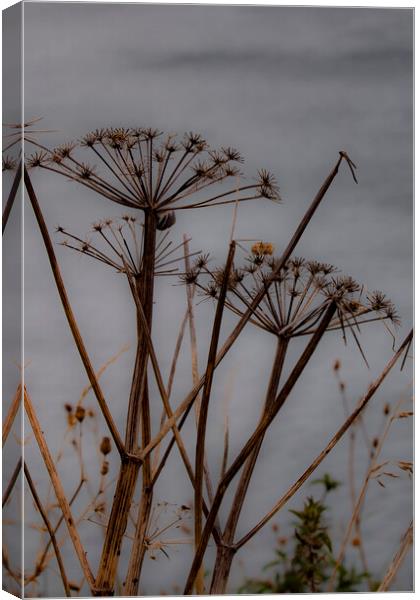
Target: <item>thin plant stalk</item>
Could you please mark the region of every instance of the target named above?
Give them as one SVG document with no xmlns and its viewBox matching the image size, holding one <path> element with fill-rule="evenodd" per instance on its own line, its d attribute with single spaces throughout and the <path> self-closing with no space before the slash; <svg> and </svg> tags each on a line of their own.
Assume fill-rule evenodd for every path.
<svg viewBox="0 0 420 600">
<path fill-rule="evenodd" d="M 198 362 L 197 341 L 194 314 L 193 306 L 194 288 L 187 284 L 186 290 L 188 313 L 188 320 L 190 336 L 191 359 L 192 381 L 193 385 L 197 385 L 199 378 Z M 204 474 L 209 502 L 211 503 L 213 499 L 213 491 L 207 463 L 206 455 L 204 454 L 203 462 Z M 205 569 L 203 564 L 196 578 L 196 589 L 197 595 L 203 595 L 205 592 L 205 585 L 204 581 L 205 575 Z M 188 237 L 184 233 L 184 251 L 185 271 L 189 272 L 191 268 L 189 257 L 189 250 Z M 198 396 L 195 403 L 195 408 L 196 426 L 198 423 L 200 408 L 200 397 Z"/>
<path fill-rule="evenodd" d="M 2 501 L 2 507 L 4 507 L 8 500 L 11 494 L 16 483 L 18 477 L 21 471 L 22 463 L 22 457 L 20 457 L 17 462 L 16 466 L 13 472 L 9 482 L 3 494 Z"/>
<path fill-rule="evenodd" d="M 66 597 L 71 597 L 71 594 L 69 584 L 61 554 L 53 529 L 36 490 L 35 486 L 26 463 L 24 465 L 24 473 L 38 511 L 48 531 L 55 553 Z"/>
<path fill-rule="evenodd" d="M 389 373 L 404 353 L 407 347 L 411 342 L 413 335 L 413 329 L 403 342 L 399 349 L 390 360 L 376 380 L 370 385 L 367 392 L 360 400 L 357 406 L 333 436 L 325 447 L 296 481 L 286 492 L 265 516 L 245 535 L 235 544 L 235 548 L 238 550 L 243 546 L 262 529 L 281 508 L 289 501 L 308 479 L 337 444 L 352 425 L 357 419 L 383 382 Z"/>
<path fill-rule="evenodd" d="M 207 424 L 208 411 L 215 368 L 215 364 L 222 320 L 225 300 L 228 288 L 235 251 L 235 243 L 233 240 L 230 245 L 215 315 L 205 377 L 197 427 L 196 459 L 195 464 L 194 515 L 195 546 L 197 551 L 202 532 L 202 513 L 201 509 L 203 497 L 204 462 L 205 460 L 205 439 Z M 201 589 L 203 582 L 200 580 L 199 587 Z M 200 575 L 200 567 L 196 572 Z"/>
<path fill-rule="evenodd" d="M 397 552 L 393 558 L 381 583 L 377 590 L 379 592 L 383 592 L 388 591 L 390 586 L 402 563 L 413 542 L 413 523 L 411 520 L 410 524 L 403 537 Z"/>
<path fill-rule="evenodd" d="M 46 442 L 32 403 L 27 391 L 24 387 L 24 400 L 25 410 L 29 420 L 33 432 L 56 495 L 60 508 L 65 520 L 72 543 L 81 567 L 82 571 L 93 595 L 95 591 L 95 580 L 86 557 L 86 553 L 81 542 L 63 487 Z"/>
<path fill-rule="evenodd" d="M 21 404 L 22 396 L 22 388 L 21 384 L 19 384 L 3 423 L 2 432 L 2 447 L 4 448 L 7 439 L 14 422 L 16 415 Z"/>
<path fill-rule="evenodd" d="M 124 454 L 124 446 L 97 379 L 88 355 L 79 329 L 70 304 L 53 247 L 43 215 L 26 168 L 24 168 L 24 174 L 25 186 L 40 229 L 41 233 L 47 252 L 53 274 L 64 310 L 74 339 L 90 382 L 105 420 L 107 424 L 117 449 L 121 456 Z"/>
<path fill-rule="evenodd" d="M 224 531 L 222 542 L 217 549 L 217 553 L 210 591 L 211 594 L 225 594 L 231 568 L 235 553 L 235 550 L 233 546 L 235 533 L 253 472 L 257 461 L 264 438 L 262 436 L 244 466 L 241 475 L 232 503 L 225 530 Z M 263 410 L 263 414 L 270 409 L 276 397 L 288 345 L 288 339 L 282 338 L 277 339 L 275 356 Z"/>
<path fill-rule="evenodd" d="M 334 567 L 333 571 L 329 580 L 328 591 L 332 591 L 335 583 L 337 572 L 344 559 L 345 550 L 353 530 L 359 519 L 362 508 L 367 491 L 369 483 L 374 472 L 378 469 L 377 462 L 386 438 L 387 437 L 391 426 L 401 406 L 403 398 L 397 404 L 393 412 L 388 419 L 386 425 L 369 464 L 364 480 L 353 508 L 352 513 L 345 532 Z"/>
<path fill-rule="evenodd" d="M 305 349 L 269 410 L 266 411 L 255 430 L 248 440 L 219 483 L 211 509 L 200 540 L 200 544 L 193 561 L 185 588 L 185 593 L 190 595 L 196 574 L 201 564 L 208 543 L 211 530 L 228 486 L 252 452 L 271 424 L 292 390 L 322 338 L 336 310 L 336 303 L 332 300 L 326 308 L 322 319 L 315 334 L 311 338 Z"/>
<path fill-rule="evenodd" d="M 216 358 L 215 367 L 219 365 L 231 348 L 258 306 L 266 294 L 272 282 L 278 274 L 283 269 L 326 193 L 337 175 L 342 161 L 344 157 L 344 153 L 340 153 L 340 157 L 330 173 L 325 180 L 299 224 L 286 249 L 278 262 L 278 264 L 272 276 L 255 296 L 248 309 L 244 313 L 235 327 L 219 351 Z M 165 422 L 161 429 L 139 456 L 141 460 L 157 446 L 170 430 L 172 426 L 183 414 L 191 406 L 204 384 L 205 379 L 205 375 L 202 375 L 199 381 L 176 409 L 172 418 Z"/>
<path fill-rule="evenodd" d="M 139 463 L 131 460 L 122 461 L 102 550 L 96 582 L 98 590 L 107 596 L 113 589 L 118 566 L 122 542 L 127 525 L 128 516 L 134 495 L 140 467 Z M 139 451 L 140 422 L 141 424 L 141 444 L 142 450 L 149 444 L 151 432 L 150 413 L 147 380 L 147 367 L 149 355 L 146 342 L 146 337 L 140 316 L 137 310 L 137 348 L 128 408 L 125 443 L 126 450 L 132 455 L 137 455 Z M 156 216 L 150 211 L 145 211 L 145 217 L 143 243 L 143 262 L 140 276 L 136 282 L 136 290 L 150 333 L 152 324 L 156 236 Z M 141 516 L 139 520 L 142 528 L 140 536 L 144 538 L 152 501 L 151 472 L 151 455 L 144 457 L 142 468 L 142 491 L 140 505 Z M 137 549 L 133 547 L 131 553 L 136 553 Z M 126 579 L 126 586 L 130 584 Z"/>
<path fill-rule="evenodd" d="M 16 172 L 9 194 L 8 199 L 5 206 L 2 217 L 2 235 L 4 233 L 15 199 L 21 180 L 22 172 L 22 160 L 19 160 L 19 165 Z"/>
</svg>

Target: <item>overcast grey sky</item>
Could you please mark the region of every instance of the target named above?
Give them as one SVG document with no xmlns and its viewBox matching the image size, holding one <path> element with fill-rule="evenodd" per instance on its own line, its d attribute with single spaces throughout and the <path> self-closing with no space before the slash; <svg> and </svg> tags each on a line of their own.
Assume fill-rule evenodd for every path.
<svg viewBox="0 0 420 600">
<path fill-rule="evenodd" d="M 279 206 L 266 202 L 240 207 L 236 237 L 269 239 L 281 253 L 295 225 L 342 150 L 346 150 L 357 166 L 358 186 L 344 166 L 296 251 L 298 255 L 333 263 L 372 290 L 381 289 L 394 301 L 402 318 L 401 339 L 412 323 L 412 220 L 413 198 L 412 148 L 412 10 L 397 9 L 180 6 L 24 3 L 25 119 L 43 116 L 42 127 L 58 130 L 42 138 L 52 146 L 102 126 L 152 126 L 168 132 L 200 131 L 212 146 L 233 145 L 245 155 L 244 173 L 252 178 L 261 166 L 276 174 L 284 202 Z M 372 368 L 368 371 L 352 343 L 345 349 L 339 335 L 328 334 L 266 442 L 239 529 L 245 531 L 265 512 L 312 459 L 339 424 L 344 413 L 330 368 L 334 359 L 340 357 L 353 403 L 391 355 L 391 340 L 381 327 L 372 326 L 361 335 Z M 25 350 L 27 383 L 48 427 L 51 444 L 58 444 L 63 417 L 63 403 L 76 398 L 86 383 L 60 305 L 32 214 L 25 210 Z M 133 314 L 126 288 L 114 274 L 57 246 L 57 253 L 73 305 L 94 365 L 99 366 L 127 342 L 134 343 Z M 238 448 L 256 415 L 273 350 L 273 341 L 248 328 L 216 378 L 216 396 L 224 394 L 234 374 L 231 411 L 241 416 L 232 426 L 232 451 Z M 120 214 L 118 207 L 54 175 L 34 171 L 32 176 L 51 232 L 57 223 L 83 235 L 94 220 Z M 365 528 L 373 574 L 382 572 L 395 550 L 411 510 L 410 484 L 400 481 L 384 493 L 379 486 L 369 494 Z M 223 207 L 180 214 L 172 235 L 179 240 L 184 232 L 192 234 L 192 247 L 224 257 L 233 211 Z M 154 332 L 166 375 L 184 302 L 183 290 L 166 282 L 158 284 Z M 151 594 L 183 582 L 188 564 L 183 546 L 170 557 L 148 562 L 144 592 Z M 102 386 L 122 431 L 132 358 L 130 351 L 104 377 Z M 268 528 L 239 556 L 230 586 L 234 591 L 245 575 L 258 575 L 260 566 L 270 558 L 275 539 Z M 377 406 L 402 394 L 410 373 L 393 374 L 366 418 L 373 431 L 377 425 Z M 386 450 L 394 458 L 411 459 L 411 425 L 399 425 Z M 210 416 L 213 432 L 209 437 L 209 457 L 215 474 L 218 470 L 223 419 L 219 405 Z M 210 303 L 197 306 L 201 365 L 205 357 L 212 313 Z M 182 475 L 178 489 L 173 478 L 162 482 L 158 496 L 171 502 L 190 501 Z M 189 389 L 190 377 L 187 360 L 183 361 L 172 401 L 176 405 Z M 337 541 L 348 510 L 346 492 L 336 492 Z M 340 479 L 346 454 L 345 442 L 324 468 Z M 411 564 L 407 560 L 396 582 L 398 590 L 411 588 Z M 92 524 L 86 537 L 94 565 L 100 533 Z M 364 448 L 359 448 L 361 476 L 365 467 Z M 14 107 L 5 105 L 5 118 L 14 118 Z M 50 593 L 61 593 L 51 579 Z M 183 472 L 174 458 L 173 473 Z M 169 348 L 162 342 L 167 335 L 172 341 Z M 234 321 L 228 316 L 225 334 Z M 286 510 L 278 520 L 288 522 Z"/>
</svg>

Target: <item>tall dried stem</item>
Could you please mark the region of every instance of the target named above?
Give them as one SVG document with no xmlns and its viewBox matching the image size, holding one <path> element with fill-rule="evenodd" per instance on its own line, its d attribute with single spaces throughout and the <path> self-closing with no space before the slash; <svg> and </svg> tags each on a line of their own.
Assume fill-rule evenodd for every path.
<svg viewBox="0 0 420 600">
<path fill-rule="evenodd" d="M 208 358 L 202 397 L 200 407 L 197 429 L 196 458 L 195 467 L 194 514 L 195 519 L 194 521 L 195 543 L 197 551 L 199 542 L 202 534 L 202 513 L 201 509 L 203 497 L 203 488 L 205 449 L 205 440 L 209 405 L 214 374 L 216 357 L 224 307 L 227 292 L 230 279 L 235 250 L 235 242 L 231 241 L 225 268 L 215 316 Z M 200 574 L 200 567 L 196 572 Z"/>
<path fill-rule="evenodd" d="M 71 540 L 83 573 L 93 595 L 95 592 L 95 581 L 86 556 L 86 553 L 81 542 L 62 484 L 50 452 L 47 445 L 34 408 L 28 393 L 24 388 L 24 400 L 25 410 L 29 420 L 33 432 L 56 495 L 60 508 L 65 520 Z"/>
<path fill-rule="evenodd" d="M 262 436 L 244 466 L 232 503 L 225 530 L 223 535 L 222 542 L 218 547 L 217 553 L 210 591 L 211 594 L 221 594 L 225 593 L 231 568 L 235 553 L 233 545 L 234 537 L 241 512 L 246 496 L 252 475 L 255 467 L 264 438 Z M 288 345 L 288 338 L 278 338 L 277 341 L 275 355 L 265 401 L 262 417 L 266 411 L 269 411 L 276 397 Z"/>
<path fill-rule="evenodd" d="M 110 594 L 113 590 L 123 538 L 127 525 L 128 516 L 134 495 L 139 472 L 139 463 L 131 460 L 126 460 L 121 463 L 120 471 L 105 537 L 96 582 L 97 588 L 105 595 Z M 147 367 L 149 355 L 144 328 L 142 324 L 141 315 L 137 314 L 137 348 L 128 408 L 125 443 L 127 452 L 134 455 L 138 453 L 139 447 L 140 423 L 141 425 L 141 448 L 143 449 L 148 445 L 151 435 L 150 408 L 147 381 Z M 143 261 L 141 271 L 136 284 L 136 290 L 150 333 L 152 324 L 156 235 L 156 217 L 152 211 L 145 211 L 143 246 Z M 130 576 L 127 576 L 126 585 L 130 586 L 136 577 L 133 573 L 134 568 L 140 570 L 144 554 L 144 542 L 152 498 L 151 477 L 151 456 L 147 455 L 142 466 L 142 489 L 136 535 L 136 543 L 132 549 L 129 570 Z M 132 566 L 135 561 L 136 567 Z"/>
<path fill-rule="evenodd" d="M 263 528 L 276 513 L 292 498 L 337 444 L 358 418 L 369 402 L 381 385 L 400 357 L 404 354 L 411 343 L 413 336 L 413 329 L 405 339 L 400 347 L 384 368 L 376 380 L 370 385 L 368 390 L 365 395 L 361 398 L 357 406 L 333 436 L 325 447 L 302 474 L 264 517 L 244 536 L 235 544 L 236 549 L 240 549 L 243 546 Z"/>
<path fill-rule="evenodd" d="M 316 331 L 313 335 L 280 392 L 273 402 L 271 407 L 266 412 L 256 428 L 222 479 L 219 483 L 212 506 L 201 537 L 199 546 L 192 564 L 185 588 L 185 594 L 190 594 L 197 573 L 205 553 L 213 525 L 228 486 L 264 435 L 294 387 L 319 343 L 336 311 L 336 303 L 332 300 L 325 310 L 323 317 Z"/>
</svg>

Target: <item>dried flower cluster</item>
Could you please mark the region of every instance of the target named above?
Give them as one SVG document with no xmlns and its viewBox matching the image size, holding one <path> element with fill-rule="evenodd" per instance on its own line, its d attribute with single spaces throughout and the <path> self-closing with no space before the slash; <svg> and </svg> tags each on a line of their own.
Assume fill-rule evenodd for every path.
<svg viewBox="0 0 420 600">
<path fill-rule="evenodd" d="M 98 261 L 113 268 L 118 272 L 129 274 L 135 277 L 139 277 L 143 269 L 144 255 L 144 226 L 135 216 L 125 215 L 119 219 L 106 219 L 92 225 L 91 235 L 95 236 L 95 243 L 88 236 L 84 239 L 67 231 L 64 227 L 58 226 L 55 230 L 67 238 L 61 243 L 64 246 L 93 258 Z M 168 239 L 169 231 L 161 235 L 156 244 L 154 262 L 154 275 L 169 275 L 178 272 L 177 262 L 185 259 L 182 249 L 185 243 L 174 245 L 172 241 Z M 194 252 L 188 256 L 196 256 L 199 252 Z M 179 251 L 179 255 L 175 254 Z"/>
<path fill-rule="evenodd" d="M 252 246 L 251 253 L 245 260 L 245 264 L 240 268 L 233 267 L 230 274 L 226 306 L 235 313 L 240 315 L 251 306 L 253 300 L 261 289 L 265 288 L 266 292 L 262 301 L 254 310 L 250 322 L 271 333 L 288 338 L 312 333 L 331 299 L 337 303 L 337 315 L 330 323 L 328 330 L 342 329 L 344 337 L 347 327 L 354 333 L 361 324 L 375 320 L 389 320 L 397 325 L 399 321 L 394 305 L 382 293 L 377 291 L 363 295 L 363 288 L 351 277 L 336 275 L 337 269 L 331 265 L 301 258 L 291 258 L 283 269 L 278 270 L 279 259 L 271 255 L 272 244 L 260 242 Z M 216 268 L 212 270 L 195 265 L 184 281 L 188 283 L 196 283 L 203 295 L 212 298 L 218 298 L 223 273 L 223 269 Z"/>
<path fill-rule="evenodd" d="M 235 148 L 223 147 L 218 150 L 211 149 L 201 135 L 187 132 L 181 140 L 172 134 L 164 136 L 157 129 L 143 129 L 108 128 L 94 131 L 86 135 L 77 143 L 67 143 L 50 150 L 36 143 L 41 149 L 28 158 L 27 167 L 40 167 L 63 175 L 97 192 L 102 196 L 130 208 L 152 210 L 159 215 L 158 228 L 169 228 L 175 220 L 173 210 L 203 207 L 261 198 L 280 200 L 278 187 L 275 178 L 267 170 L 261 169 L 255 182 L 247 185 L 237 185 L 232 189 L 222 189 L 216 194 L 207 192 L 215 184 L 221 184 L 232 177 L 241 178 L 239 166 L 244 161 L 241 155 Z M 87 150 L 96 163 L 88 162 L 82 158 Z M 201 192 L 203 197 L 191 199 L 191 196 Z"/>
</svg>

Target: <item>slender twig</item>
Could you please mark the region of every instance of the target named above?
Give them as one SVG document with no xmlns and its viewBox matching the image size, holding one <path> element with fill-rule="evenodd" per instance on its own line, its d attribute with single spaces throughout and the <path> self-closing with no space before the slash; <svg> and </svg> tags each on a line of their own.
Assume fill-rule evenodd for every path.
<svg viewBox="0 0 420 600">
<path fill-rule="evenodd" d="M 201 509 L 203 497 L 203 492 L 202 488 L 204 475 L 205 441 L 208 411 L 212 387 L 217 351 L 224 308 L 224 304 L 228 288 L 235 251 L 235 243 L 233 240 L 230 244 L 224 272 L 214 320 L 203 390 L 197 427 L 196 457 L 195 464 L 194 516 L 195 544 L 197 549 L 202 533 L 202 513 Z M 203 585 L 199 585 L 200 590 Z"/>
<path fill-rule="evenodd" d="M 46 512 L 38 495 L 33 481 L 26 463 L 24 463 L 24 472 L 35 503 L 39 513 L 48 531 L 54 550 L 59 568 L 62 581 L 66 596 L 69 597 L 71 596 L 68 579 L 65 570 L 60 550 L 52 527 Z"/>
<path fill-rule="evenodd" d="M 261 530 L 265 525 L 289 500 L 302 486 L 336 445 L 359 416 L 383 382 L 398 360 L 404 352 L 406 347 L 411 341 L 413 334 L 412 330 L 398 350 L 387 364 L 377 379 L 370 385 L 366 394 L 362 397 L 357 406 L 321 452 L 310 465 L 273 507 L 252 529 L 235 544 L 235 548 L 239 549 Z"/>
<path fill-rule="evenodd" d="M 47 470 L 68 529 L 69 534 L 71 539 L 83 573 L 93 594 L 95 590 L 95 580 L 86 557 L 86 553 L 83 547 L 77 530 L 73 518 L 70 507 L 53 460 L 46 442 L 34 408 L 26 388 L 24 388 L 24 398 L 25 410 Z"/>
<path fill-rule="evenodd" d="M 413 523 L 412 520 L 401 541 L 399 548 L 392 560 L 382 581 L 380 585 L 377 590 L 379 592 L 383 592 L 388 591 L 391 584 L 413 542 Z"/>
<path fill-rule="evenodd" d="M 377 462 L 388 434 L 391 426 L 398 413 L 403 402 L 403 398 L 401 398 L 394 409 L 392 413 L 388 418 L 380 439 L 379 439 L 369 465 L 362 485 L 357 498 L 354 504 L 352 512 L 341 543 L 340 547 L 328 585 L 328 591 L 333 591 L 337 572 L 344 559 L 345 551 L 354 527 L 358 521 L 366 495 L 369 483 L 373 474 L 378 468 Z"/>
<path fill-rule="evenodd" d="M 207 546 L 212 527 L 228 486 L 246 460 L 264 435 L 291 392 L 323 336 L 336 310 L 336 302 L 332 300 L 326 310 L 323 318 L 316 332 L 312 337 L 272 405 L 266 412 L 251 436 L 245 444 L 219 484 L 216 492 L 215 497 L 200 540 L 200 544 L 193 561 L 185 588 L 185 595 L 191 592 L 196 573 L 200 566 Z"/>
<path fill-rule="evenodd" d="M 215 361 L 215 368 L 219 365 L 229 351 L 249 320 L 253 315 L 254 311 L 266 294 L 267 289 L 284 267 L 291 255 L 322 200 L 337 175 L 343 157 L 341 156 L 330 173 L 325 180 L 298 226 L 287 247 L 279 260 L 275 270 L 270 278 L 255 296 L 250 306 L 245 312 L 219 351 Z M 174 412 L 173 418 L 166 421 L 159 432 L 144 449 L 140 455 L 142 459 L 150 453 L 153 449 L 167 434 L 170 430 L 172 426 L 191 405 L 204 384 L 205 378 L 204 374 L 196 385 L 190 392 Z"/>
<path fill-rule="evenodd" d="M 21 179 L 22 171 L 22 159 L 20 159 L 18 168 L 14 177 L 11 189 L 9 193 L 8 199 L 5 206 L 2 217 L 2 233 L 3 235 L 10 215 L 11 210 L 13 206 L 17 191 L 19 187 Z"/>
<path fill-rule="evenodd" d="M 210 592 L 213 594 L 221 594 L 225 593 L 229 575 L 235 551 L 232 547 L 236 530 L 241 512 L 263 442 L 264 437 L 261 437 L 247 461 L 242 471 L 240 479 L 231 506 L 225 529 L 223 535 L 223 543 L 218 547 Z M 266 411 L 270 410 L 272 405 L 275 400 L 288 346 L 289 340 L 285 339 L 279 338 L 277 342 L 277 346 L 262 414 L 262 419 Z"/>
<path fill-rule="evenodd" d="M 21 404 L 22 394 L 22 389 L 21 384 L 19 384 L 3 423 L 2 434 L 2 446 L 4 447 L 9 434 L 15 419 L 16 415 Z"/>
<path fill-rule="evenodd" d="M 2 501 L 2 507 L 4 507 L 8 500 L 16 482 L 21 470 L 22 464 L 22 458 L 20 457 L 13 472 L 10 480 L 3 494 Z"/>
<path fill-rule="evenodd" d="M 125 454 L 124 446 L 97 379 L 70 304 L 53 247 L 43 215 L 40 207 L 28 173 L 25 167 L 24 174 L 25 186 L 35 214 L 47 252 L 53 274 L 64 310 L 74 339 L 85 369 L 103 415 L 120 455 Z"/>
</svg>

